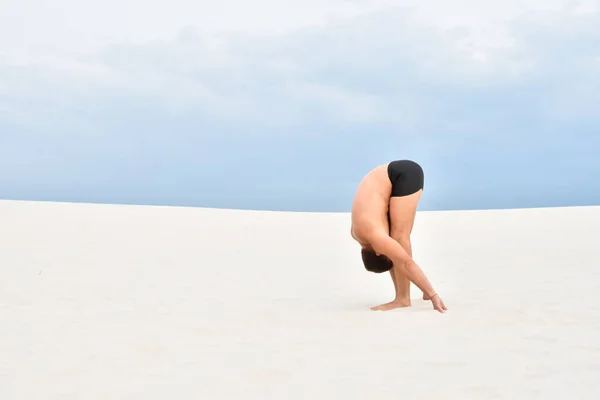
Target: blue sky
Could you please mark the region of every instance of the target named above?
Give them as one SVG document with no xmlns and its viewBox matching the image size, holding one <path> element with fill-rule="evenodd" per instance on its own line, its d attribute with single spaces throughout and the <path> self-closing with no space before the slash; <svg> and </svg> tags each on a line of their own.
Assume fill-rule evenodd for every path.
<svg viewBox="0 0 600 400">
<path fill-rule="evenodd" d="M 300 211 L 348 211 L 357 183 L 370 168 L 393 159 L 408 158 L 421 162 L 427 176 L 421 210 L 600 205 L 600 84 L 600 1 L 463 1 L 457 2 L 419 1 L 294 1 L 259 0 L 250 6 L 238 0 L 226 0 L 218 6 L 205 1 L 143 2 L 137 0 L 92 2 L 84 6 L 72 0 L 59 0 L 50 6 L 40 0 L 9 0 L 0 18 L 0 198 L 196 206 Z"/>
</svg>

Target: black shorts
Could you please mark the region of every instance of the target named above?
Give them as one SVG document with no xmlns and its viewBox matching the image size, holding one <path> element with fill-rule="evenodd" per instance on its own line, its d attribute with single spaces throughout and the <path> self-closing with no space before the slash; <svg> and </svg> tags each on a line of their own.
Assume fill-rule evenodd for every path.
<svg viewBox="0 0 600 400">
<path fill-rule="evenodd" d="M 409 160 L 399 160 L 390 162 L 387 169 L 389 178 L 392 184 L 391 197 L 399 197 L 411 195 L 424 188 L 424 173 L 420 165 L 413 161 Z"/>
</svg>

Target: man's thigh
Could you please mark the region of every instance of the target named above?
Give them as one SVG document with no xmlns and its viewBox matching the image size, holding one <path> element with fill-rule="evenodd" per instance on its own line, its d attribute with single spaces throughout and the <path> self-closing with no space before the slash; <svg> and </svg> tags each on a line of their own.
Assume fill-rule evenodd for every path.
<svg viewBox="0 0 600 400">
<path fill-rule="evenodd" d="M 411 195 L 400 197 L 391 197 L 389 207 L 390 232 L 390 236 L 397 240 L 410 237 L 414 224 L 417 208 L 422 195 L 422 190 L 421 190 Z"/>
</svg>

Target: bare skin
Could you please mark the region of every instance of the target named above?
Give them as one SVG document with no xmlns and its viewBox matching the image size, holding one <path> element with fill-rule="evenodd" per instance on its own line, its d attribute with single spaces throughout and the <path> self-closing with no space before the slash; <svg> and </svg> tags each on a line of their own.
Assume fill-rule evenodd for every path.
<svg viewBox="0 0 600 400">
<path fill-rule="evenodd" d="M 410 291 L 410 282 L 414 283 L 423 293 L 423 299 L 432 301 L 433 308 L 440 312 L 444 312 L 447 308 L 421 269 L 413 260 L 410 236 L 414 223 L 417 207 L 422 194 L 422 190 L 409 196 L 399 197 L 391 197 L 392 186 L 387 173 L 387 163 L 373 169 L 364 177 L 357 189 L 352 207 L 352 221 L 351 236 L 365 249 L 370 249 L 389 258 L 393 263 L 393 267 L 390 271 L 390 275 L 394 284 L 395 298 L 391 302 L 370 308 L 377 311 L 384 311 L 411 306 Z M 388 212 L 390 221 L 388 224 Z"/>
</svg>

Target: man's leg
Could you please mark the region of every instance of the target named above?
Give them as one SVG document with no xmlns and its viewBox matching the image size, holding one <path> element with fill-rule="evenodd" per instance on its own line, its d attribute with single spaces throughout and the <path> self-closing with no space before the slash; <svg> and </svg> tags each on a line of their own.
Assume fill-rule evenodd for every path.
<svg viewBox="0 0 600 400">
<path fill-rule="evenodd" d="M 397 294 L 399 289 L 398 284 L 397 278 L 396 278 L 394 269 L 392 269 L 389 271 L 393 282 L 394 288 L 395 293 Z M 388 235 L 392 236 L 391 235 L 391 220 L 389 212 L 388 213 Z"/>
<path fill-rule="evenodd" d="M 413 257 L 412 251 L 411 238 L 410 238 L 414 225 L 418 204 L 421 198 L 422 190 L 411 195 L 403 197 L 392 197 L 390 200 L 390 236 L 402 246 L 411 258 Z M 410 281 L 404 275 L 396 273 L 395 275 L 397 287 L 396 300 L 410 304 Z"/>
<path fill-rule="evenodd" d="M 409 196 L 397 197 L 392 197 L 390 200 L 389 212 L 390 226 L 390 236 L 402 246 L 412 259 L 412 248 L 410 238 L 414 224 L 417 208 L 422 194 L 422 190 L 419 191 Z M 410 280 L 403 275 L 398 273 L 393 268 L 390 272 L 394 284 L 395 290 L 395 299 L 391 302 L 376 307 L 372 307 L 373 310 L 386 310 L 395 308 L 411 306 L 410 293 Z"/>
</svg>

